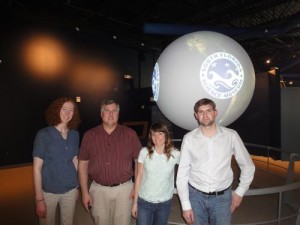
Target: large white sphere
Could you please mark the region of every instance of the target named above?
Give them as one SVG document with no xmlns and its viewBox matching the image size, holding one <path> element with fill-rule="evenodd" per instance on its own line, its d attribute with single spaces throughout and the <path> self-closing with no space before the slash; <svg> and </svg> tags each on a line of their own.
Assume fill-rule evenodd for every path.
<svg viewBox="0 0 300 225">
<path fill-rule="evenodd" d="M 195 103 L 202 98 L 210 98 L 217 104 L 218 116 L 216 120 L 220 125 L 227 126 L 236 120 L 245 110 L 249 104 L 253 94 L 255 83 L 255 75 L 252 63 L 246 51 L 235 41 L 229 37 L 219 33 L 207 31 L 198 31 L 182 36 L 173 42 L 162 52 L 155 65 L 152 78 L 152 86 L 154 98 L 160 110 L 171 122 L 184 129 L 191 130 L 198 126 L 193 109 Z"/>
</svg>

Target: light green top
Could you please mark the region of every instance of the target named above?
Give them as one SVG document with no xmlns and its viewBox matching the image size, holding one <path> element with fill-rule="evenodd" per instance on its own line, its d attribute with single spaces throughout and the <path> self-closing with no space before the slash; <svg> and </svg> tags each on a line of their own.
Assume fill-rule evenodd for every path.
<svg viewBox="0 0 300 225">
<path fill-rule="evenodd" d="M 175 165 L 179 163 L 180 153 L 177 149 L 172 149 L 171 154 L 172 155 L 168 161 L 166 154 L 159 154 L 154 150 L 151 160 L 149 157 L 147 147 L 143 147 L 141 151 L 138 158 L 138 162 L 144 165 L 143 175 L 141 185 L 139 192 L 139 197 L 149 202 L 155 203 L 168 201 L 172 198 L 174 189 L 174 175 Z"/>
</svg>

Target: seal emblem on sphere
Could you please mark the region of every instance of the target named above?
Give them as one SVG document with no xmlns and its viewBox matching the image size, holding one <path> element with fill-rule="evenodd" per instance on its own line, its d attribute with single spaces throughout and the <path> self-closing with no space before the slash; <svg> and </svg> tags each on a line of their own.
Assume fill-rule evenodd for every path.
<svg viewBox="0 0 300 225">
<path fill-rule="evenodd" d="M 204 60 L 201 66 L 200 71 L 200 78 L 201 84 L 205 91 L 210 95 L 218 99 L 227 99 L 232 97 L 237 94 L 243 85 L 244 79 L 244 72 L 243 68 L 241 64 L 237 58 L 231 54 L 224 52 L 218 52 L 210 55 Z"/>
</svg>

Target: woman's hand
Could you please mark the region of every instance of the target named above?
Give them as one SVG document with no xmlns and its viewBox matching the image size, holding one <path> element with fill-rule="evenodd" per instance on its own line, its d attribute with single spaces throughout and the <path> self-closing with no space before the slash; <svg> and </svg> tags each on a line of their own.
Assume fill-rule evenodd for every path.
<svg viewBox="0 0 300 225">
<path fill-rule="evenodd" d="M 135 201 L 132 206 L 131 212 L 132 218 L 133 216 L 136 220 L 137 218 L 137 204 Z"/>
<path fill-rule="evenodd" d="M 46 211 L 47 213 L 46 205 L 44 200 L 40 201 L 38 201 L 34 204 L 36 204 L 36 212 L 37 216 L 42 218 L 46 218 Z"/>
</svg>

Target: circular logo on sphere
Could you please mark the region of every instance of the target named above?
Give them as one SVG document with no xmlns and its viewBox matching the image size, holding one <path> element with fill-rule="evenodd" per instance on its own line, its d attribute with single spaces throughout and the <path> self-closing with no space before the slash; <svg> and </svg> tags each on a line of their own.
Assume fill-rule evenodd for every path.
<svg viewBox="0 0 300 225">
<path fill-rule="evenodd" d="M 159 67 L 158 63 L 156 63 L 153 71 L 152 78 L 152 85 L 153 97 L 154 101 L 157 101 L 159 96 L 159 84 L 160 80 L 159 73 Z"/>
<path fill-rule="evenodd" d="M 200 80 L 203 88 L 209 95 L 218 99 L 227 99 L 237 94 L 242 87 L 244 80 L 244 73 L 243 68 L 241 64 L 237 58 L 231 54 L 224 52 L 218 52 L 210 55 L 204 60 L 201 66 L 200 71 Z"/>
<path fill-rule="evenodd" d="M 191 130 L 199 126 L 194 116 L 194 106 L 197 101 L 203 98 L 209 98 L 215 102 L 218 112 L 216 119 L 217 123 L 223 126 L 227 126 L 239 118 L 249 105 L 254 91 L 255 83 L 255 74 L 252 62 L 246 51 L 242 47 L 239 43 L 227 36 L 216 32 L 206 31 L 200 31 L 184 35 L 177 39 L 165 48 L 159 57 L 154 67 L 152 77 L 152 87 L 154 99 L 157 105 L 166 118 L 176 125 L 187 130 Z"/>
</svg>

